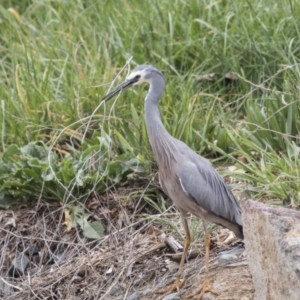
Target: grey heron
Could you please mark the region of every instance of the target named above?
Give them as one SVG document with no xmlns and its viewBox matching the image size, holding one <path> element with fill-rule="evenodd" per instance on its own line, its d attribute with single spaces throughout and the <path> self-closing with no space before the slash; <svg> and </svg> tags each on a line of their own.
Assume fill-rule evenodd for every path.
<svg viewBox="0 0 300 300">
<path fill-rule="evenodd" d="M 203 284 L 200 294 L 200 299 L 205 292 L 210 291 L 216 293 L 210 289 L 209 268 L 209 256 L 210 238 L 206 225 L 206 221 L 216 223 L 233 231 L 237 237 L 243 239 L 243 228 L 241 214 L 241 210 L 231 190 L 224 180 L 211 165 L 206 159 L 196 153 L 184 143 L 170 135 L 164 126 L 161 120 L 158 105 L 164 89 L 165 81 L 161 72 L 157 69 L 148 65 L 141 65 L 136 68 L 127 78 L 124 82 L 114 89 L 101 100 L 105 102 L 121 92 L 133 86 L 143 83 L 147 83 L 151 86 L 145 99 L 144 110 L 145 120 L 149 141 L 158 166 L 159 180 L 161 186 L 166 195 L 172 200 L 182 214 L 183 225 L 185 232 L 185 240 L 183 252 L 180 263 L 178 272 L 174 283 L 171 287 L 161 292 L 166 294 L 180 288 L 185 280 L 181 281 L 181 275 L 189 246 L 191 242 L 191 238 L 187 220 L 189 212 L 201 219 L 203 223 L 205 236 L 206 262 L 206 279 Z"/>
</svg>

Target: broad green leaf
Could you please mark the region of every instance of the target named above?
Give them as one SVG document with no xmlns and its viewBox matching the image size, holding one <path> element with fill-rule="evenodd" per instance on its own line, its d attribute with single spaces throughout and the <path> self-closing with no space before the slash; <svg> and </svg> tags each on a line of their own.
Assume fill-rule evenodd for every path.
<svg viewBox="0 0 300 300">
<path fill-rule="evenodd" d="M 134 152 L 132 147 L 126 139 L 116 130 L 114 130 L 114 134 L 116 135 L 118 139 L 120 144 L 121 144 L 123 151 L 130 151 L 132 153 Z"/>
<path fill-rule="evenodd" d="M 46 181 L 52 181 L 54 178 L 54 173 L 50 170 L 46 170 L 48 171 L 43 172 L 41 176 L 42 176 L 42 178 Z"/>
<path fill-rule="evenodd" d="M 23 168 L 22 171 L 25 174 L 29 177 L 29 179 L 31 178 L 33 180 L 38 180 L 39 178 L 39 174 L 36 173 L 33 169 L 27 168 Z M 25 176 L 22 177 L 25 178 Z"/>
<path fill-rule="evenodd" d="M 2 159 L 5 161 L 12 157 L 13 156 L 17 154 L 19 155 L 20 154 L 20 150 L 18 146 L 14 144 L 13 144 L 9 146 L 3 154 Z"/>
<path fill-rule="evenodd" d="M 83 232 L 83 235 L 87 237 L 88 238 L 95 239 L 99 239 L 103 237 L 104 235 L 104 228 L 101 222 L 97 221 L 90 222 L 86 221 L 85 220 L 84 225 L 82 228 Z"/>
<path fill-rule="evenodd" d="M 70 218 L 72 222 L 76 222 L 81 228 L 83 232 L 84 236 L 88 237 L 89 238 L 98 239 L 103 237 L 104 233 L 104 228 L 101 222 L 97 221 L 91 221 L 93 222 L 88 221 L 89 217 L 90 217 L 89 214 L 85 213 L 83 208 L 79 206 L 74 207 L 73 205 L 72 207 L 70 207 L 71 211 Z"/>
</svg>

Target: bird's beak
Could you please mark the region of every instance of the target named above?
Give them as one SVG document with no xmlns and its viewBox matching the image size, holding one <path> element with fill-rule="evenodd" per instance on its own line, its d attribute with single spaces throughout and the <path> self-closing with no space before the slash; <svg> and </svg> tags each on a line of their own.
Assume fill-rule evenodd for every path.
<svg viewBox="0 0 300 300">
<path fill-rule="evenodd" d="M 102 102 L 105 102 L 109 100 L 119 93 L 127 89 L 133 85 L 136 81 L 136 80 L 134 77 L 133 79 L 129 79 L 124 82 L 118 86 L 106 95 L 103 97 Z"/>
</svg>

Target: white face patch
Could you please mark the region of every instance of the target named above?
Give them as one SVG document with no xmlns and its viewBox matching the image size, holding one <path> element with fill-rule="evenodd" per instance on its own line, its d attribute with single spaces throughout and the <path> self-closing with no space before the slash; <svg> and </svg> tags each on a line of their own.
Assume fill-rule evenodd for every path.
<svg viewBox="0 0 300 300">
<path fill-rule="evenodd" d="M 145 77 L 147 72 L 145 71 L 147 70 L 137 70 L 139 71 L 134 71 L 127 77 L 127 81 L 128 80 L 135 78 L 136 76 L 140 76 L 140 79 L 136 82 L 133 84 L 133 86 L 138 85 L 144 82 L 149 83 L 149 79 L 146 79 Z"/>
</svg>

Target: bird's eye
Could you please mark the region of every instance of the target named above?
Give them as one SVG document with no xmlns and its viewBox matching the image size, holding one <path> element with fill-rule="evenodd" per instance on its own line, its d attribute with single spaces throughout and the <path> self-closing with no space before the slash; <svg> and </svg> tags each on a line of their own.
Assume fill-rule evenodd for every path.
<svg viewBox="0 0 300 300">
<path fill-rule="evenodd" d="M 136 83 L 141 77 L 141 75 L 136 75 L 135 78 Z"/>
</svg>

